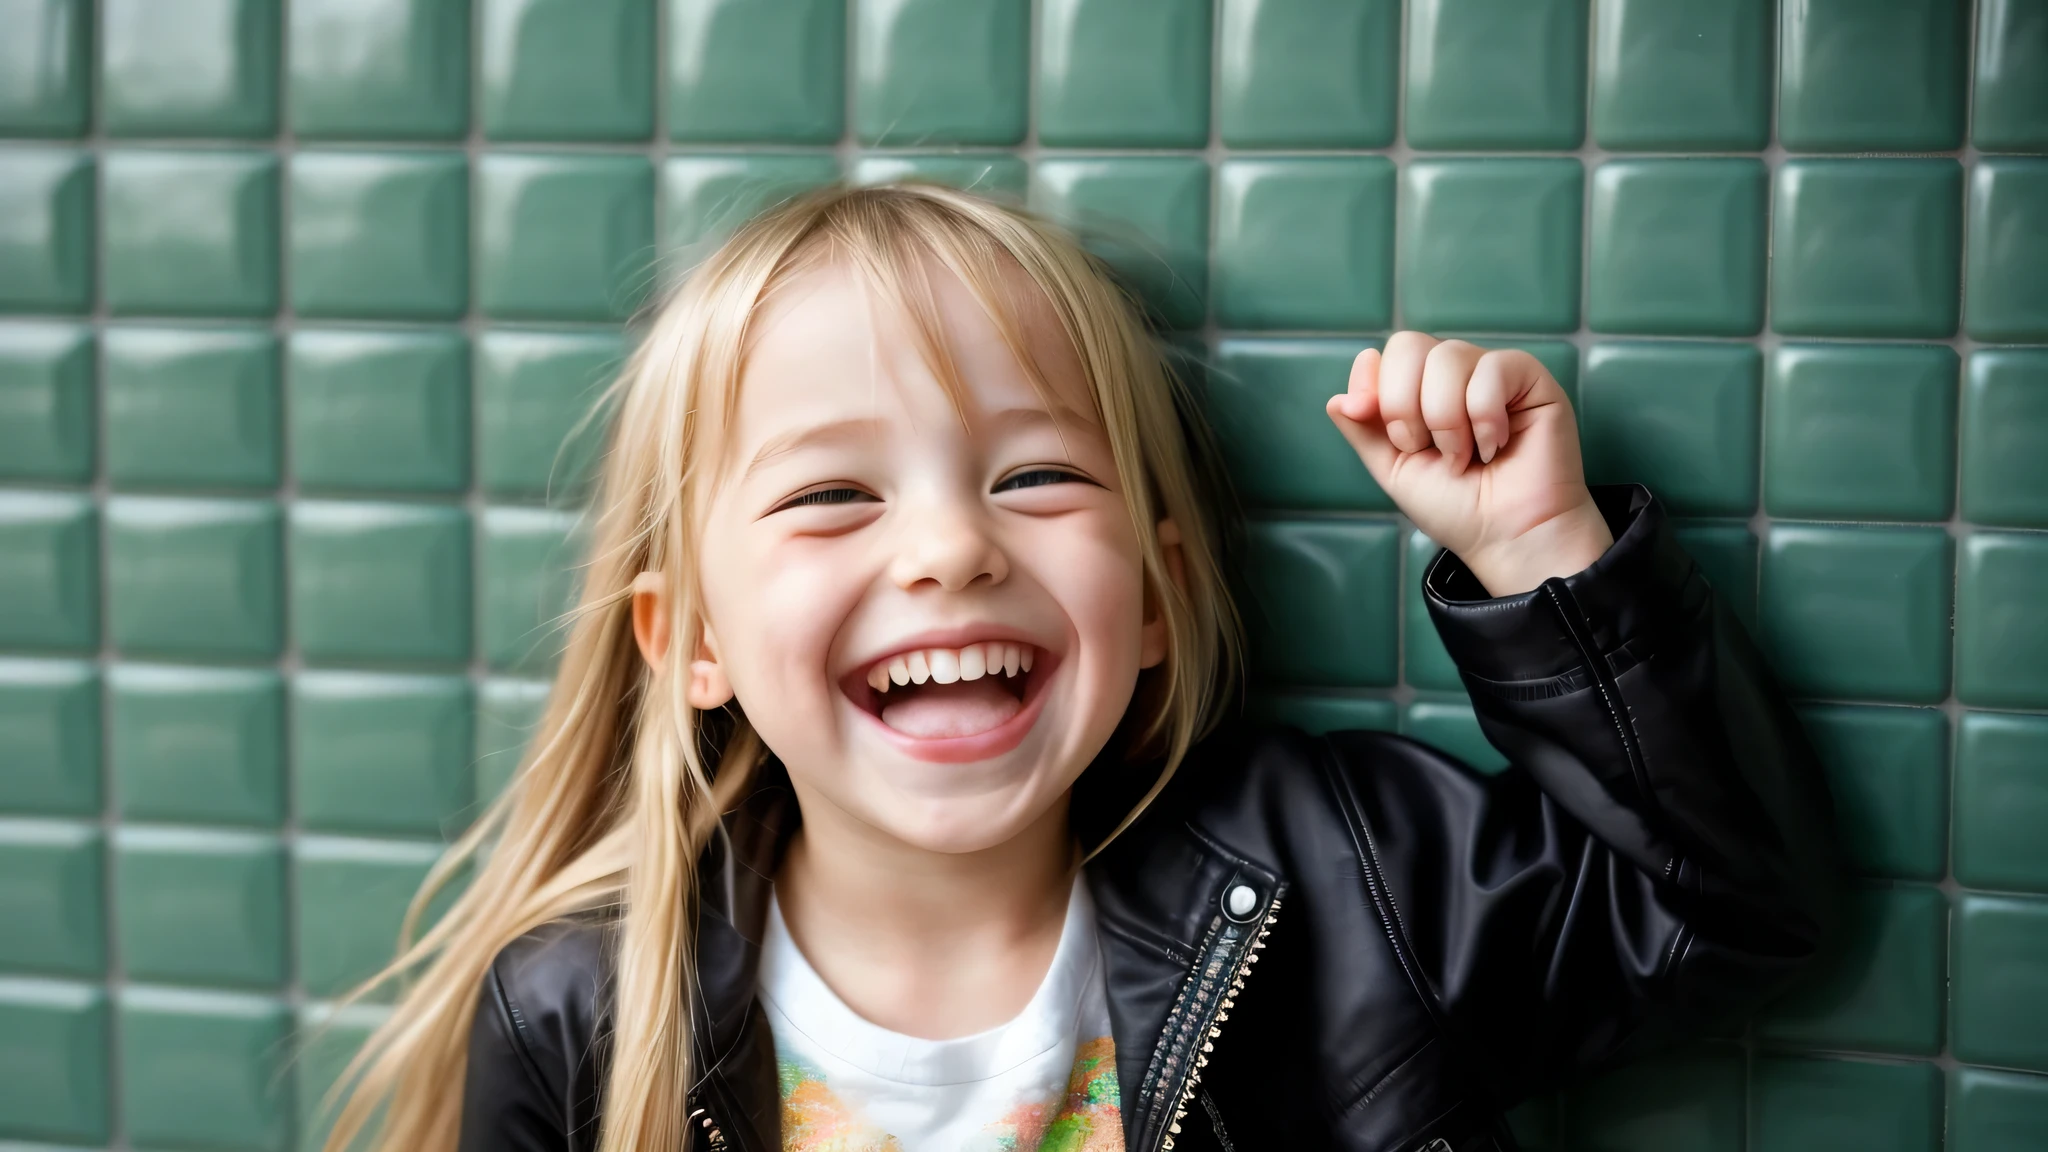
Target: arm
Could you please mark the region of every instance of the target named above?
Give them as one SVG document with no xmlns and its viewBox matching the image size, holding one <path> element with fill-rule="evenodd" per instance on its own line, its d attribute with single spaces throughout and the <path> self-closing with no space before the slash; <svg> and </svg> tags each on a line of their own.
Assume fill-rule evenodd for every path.
<svg viewBox="0 0 2048 1152">
<path fill-rule="evenodd" d="M 1489 599 L 1468 566 L 1442 553 L 1424 577 L 1432 618 L 1461 671 L 1486 735 L 1515 765 L 1487 780 L 1433 757 L 1414 772 L 1346 771 L 1413 957 L 1455 1048 L 1504 1106 L 1572 1072 L 1755 1006 L 1817 952 L 1832 922 L 1838 878 L 1830 802 L 1811 752 L 1747 636 L 1673 541 L 1661 509 L 1642 488 L 1603 489 L 1598 502 L 1617 542 L 1587 569 L 1516 595 Z"/>
<path fill-rule="evenodd" d="M 596 1145 L 599 1089 L 608 1060 L 609 1032 L 608 1007 L 600 991 L 608 979 L 605 927 L 593 917 L 571 917 L 544 924 L 501 949 L 482 980 L 469 1040 L 459 1147 L 464 1152 L 587 1152 Z"/>
<path fill-rule="evenodd" d="M 469 1039 L 460 1130 L 460 1152 L 569 1152 L 566 1129 L 556 1096 L 547 1089 L 513 1019 L 495 965 L 486 975 L 478 1000 Z"/>
</svg>

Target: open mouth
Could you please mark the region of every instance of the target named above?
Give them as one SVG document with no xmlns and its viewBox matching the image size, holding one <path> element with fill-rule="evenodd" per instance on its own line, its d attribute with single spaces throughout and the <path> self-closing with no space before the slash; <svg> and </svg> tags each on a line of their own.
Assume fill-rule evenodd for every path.
<svg viewBox="0 0 2048 1152">
<path fill-rule="evenodd" d="M 1026 642 L 989 641 L 945 648 L 923 648 L 896 653 L 869 666 L 862 681 L 848 687 L 850 697 L 892 731 L 917 740 L 949 740 L 975 736 L 1003 727 L 1024 711 L 1051 663 L 1048 653 Z"/>
</svg>

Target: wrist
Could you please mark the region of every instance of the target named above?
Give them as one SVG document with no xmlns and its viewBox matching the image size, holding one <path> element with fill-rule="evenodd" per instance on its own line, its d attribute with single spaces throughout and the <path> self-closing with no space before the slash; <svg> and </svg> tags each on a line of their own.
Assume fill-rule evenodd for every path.
<svg viewBox="0 0 2048 1152">
<path fill-rule="evenodd" d="M 1551 577 L 1564 578 L 1582 571 L 1607 552 L 1613 543 L 1613 535 L 1589 493 L 1580 504 L 1530 527 L 1512 538 L 1479 547 L 1459 557 L 1491 596 L 1498 598 L 1529 592 Z"/>
</svg>

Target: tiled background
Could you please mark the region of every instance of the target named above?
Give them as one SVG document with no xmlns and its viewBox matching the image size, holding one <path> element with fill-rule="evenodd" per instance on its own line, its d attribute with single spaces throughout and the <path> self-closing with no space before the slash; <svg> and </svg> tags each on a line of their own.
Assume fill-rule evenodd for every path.
<svg viewBox="0 0 2048 1152">
<path fill-rule="evenodd" d="M 1529 346 L 1575 391 L 1594 478 L 1647 480 L 1685 517 L 1684 537 L 1775 656 L 1830 764 L 1861 884 L 1847 955 L 1750 1027 L 1524 1109 L 1517 1123 L 1539 1149 L 2004 1151 L 2048 1147 L 2048 1 L 1977 0 L 1039 0 L 129 0 L 0 0 L 0 616 L 0 1144 L 277 1150 L 318 1140 L 315 1100 L 364 1015 L 291 1064 L 285 1038 L 388 952 L 399 909 L 445 837 L 506 777 L 541 688 L 588 437 L 569 437 L 647 285 L 754 203 L 821 180 L 923 174 L 1022 197 L 1083 227 L 1209 355 L 1208 402 L 1249 507 L 1269 707 L 1302 723 L 1389 725 L 1492 762 L 1413 592 L 1428 546 L 1396 518 L 1320 413 L 1355 350 L 1402 325 Z"/>
</svg>

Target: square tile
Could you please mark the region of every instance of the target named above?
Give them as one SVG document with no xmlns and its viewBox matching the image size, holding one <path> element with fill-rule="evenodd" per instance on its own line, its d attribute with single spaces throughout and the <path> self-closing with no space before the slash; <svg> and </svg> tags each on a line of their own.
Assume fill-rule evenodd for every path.
<svg viewBox="0 0 2048 1152">
<path fill-rule="evenodd" d="M 675 141 L 827 144 L 839 142 L 845 126 L 846 3 L 839 0 L 670 0 L 668 14 L 668 132 Z"/>
<path fill-rule="evenodd" d="M 277 825 L 284 815 L 284 700 L 282 680 L 274 670 L 116 664 L 108 673 L 109 755 L 120 815 L 125 819 L 214 824 Z"/>
<path fill-rule="evenodd" d="M 1207 289 L 1207 243 L 1209 231 L 1209 167 L 1198 157 L 1077 158 L 1041 159 L 1031 171 L 1031 206 L 1075 231 L 1090 250 L 1109 262 L 1169 328 L 1197 328 L 1204 318 Z"/>
<path fill-rule="evenodd" d="M 1393 685 L 1397 677 L 1398 606 L 1401 530 L 1392 520 L 1255 520 L 1247 526 L 1246 595 L 1239 606 L 1253 640 L 1254 664 L 1266 684 L 1336 687 L 1376 687 Z"/>
<path fill-rule="evenodd" d="M 1758 541 L 1745 522 L 1738 521 L 1696 520 L 1677 524 L 1673 530 L 1681 547 L 1692 556 L 1716 593 L 1753 633 L 1757 627 Z"/>
<path fill-rule="evenodd" d="M 298 646 L 309 661 L 347 663 L 372 661 L 462 663 L 470 654 L 470 518 L 463 508 L 448 505 L 350 503 L 301 501 L 292 509 L 290 534 L 293 559 L 291 613 Z"/>
<path fill-rule="evenodd" d="M 1579 326 L 1582 169 L 1576 158 L 1416 160 L 1406 164 L 1398 215 L 1400 312 L 1402 325 L 1427 330 L 1570 332 Z"/>
<path fill-rule="evenodd" d="M 837 181 L 840 177 L 839 159 L 831 153 L 701 155 L 673 156 L 664 162 L 661 175 L 663 250 L 668 254 L 685 253 L 677 259 L 678 266 L 690 266 L 693 254 L 705 252 L 759 212 L 808 191 Z"/>
<path fill-rule="evenodd" d="M 1215 268 L 1215 313 L 1221 327 L 1342 330 L 1382 330 L 1391 326 L 1395 166 L 1382 156 L 1228 160 L 1218 169 Z"/>
<path fill-rule="evenodd" d="M 1943 1087 L 1941 1070 L 1929 1063 L 1899 1063 L 1761 1056 L 1752 1067 L 1748 1149 L 1752 1152 L 1806 1152 L 1823 1148 L 1850 1148 L 1873 1152 L 1919 1152 L 1940 1147 L 1943 1127 Z"/>
<path fill-rule="evenodd" d="M 1964 894 L 1957 909 L 1953 933 L 1951 1045 L 1957 1058 L 1966 1062 L 2048 1073 L 2048 900 L 2015 896 Z"/>
<path fill-rule="evenodd" d="M 1803 0 L 1782 7 L 1779 138 L 1792 151 L 1944 151 L 1959 147 L 1963 137 L 1970 6 L 1965 0 L 1896 0 L 1882 5 L 1850 0 Z"/>
<path fill-rule="evenodd" d="M 1767 1042 L 1820 1048 L 1932 1056 L 1942 1048 L 1947 898 L 1937 889 L 1923 885 L 1853 888 L 1846 896 L 1840 953 L 1826 966 L 1809 970 L 1788 993 L 1765 1008 L 1754 1024 L 1756 1035 Z"/>
<path fill-rule="evenodd" d="M 1217 122 L 1223 144 L 1233 148 L 1380 148 L 1394 142 L 1398 90 L 1401 11 L 1396 0 L 1225 0 L 1220 7 L 1221 30 L 1216 40 Z"/>
<path fill-rule="evenodd" d="M 276 337 L 268 329 L 251 327 L 188 329 L 110 326 L 103 335 L 104 441 L 108 479 L 121 488 L 273 488 L 280 475 L 280 356 Z"/>
<path fill-rule="evenodd" d="M 293 133 L 304 138 L 458 139 L 470 124 L 470 0 L 393 0 L 367 4 L 357 0 L 292 0 L 288 14 L 289 104 Z"/>
<path fill-rule="evenodd" d="M 2048 152 L 2048 76 L 2037 66 L 2040 60 L 2048 57 L 2048 13 L 2032 0 L 1983 0 L 1979 7 L 1973 75 L 1975 86 L 1972 116 L 1973 144 L 1986 152 Z"/>
<path fill-rule="evenodd" d="M 1039 8 L 1035 126 L 1040 143 L 1057 146 L 1173 148 L 1206 146 L 1209 136 L 1211 12 L 1210 0 L 1046 0 Z"/>
<path fill-rule="evenodd" d="M 1808 705 L 1800 709 L 1801 723 L 1824 769 L 1833 796 L 1842 854 L 1860 874 L 1898 879 L 1941 880 L 1947 864 L 1949 727 L 1946 715 L 1935 709 L 1829 705 Z"/>
<path fill-rule="evenodd" d="M 494 153 L 479 161 L 476 202 L 477 299 L 487 316 L 516 319 L 621 320 L 631 315 L 647 287 L 653 258 L 653 183 L 651 166 L 644 157 L 620 155 L 545 155 Z"/>
<path fill-rule="evenodd" d="M 1775 5 L 1768 0 L 1730 0 L 1709 4 L 1671 4 L 1648 0 L 1595 0 L 1591 118 L 1593 137 L 1602 149 L 1647 150 L 1759 151 L 1768 143 L 1771 126 Z"/>
<path fill-rule="evenodd" d="M 581 513 L 546 509 L 501 507 L 486 509 L 482 516 L 479 628 L 481 653 L 493 669 L 545 673 L 553 667 L 568 633 L 566 615 L 574 605 L 577 572 L 582 561 L 580 540 L 574 535 Z"/>
<path fill-rule="evenodd" d="M 485 135 L 492 140 L 640 140 L 653 135 L 654 0 L 475 0 L 482 8 L 478 27 L 481 110 Z"/>
<path fill-rule="evenodd" d="M 1584 140 L 1588 6 L 1586 0 L 1416 0 L 1410 7 L 1407 34 L 1405 138 L 1416 149 L 1575 149 Z"/>
<path fill-rule="evenodd" d="M 1742 1146 L 1744 1123 L 1744 1064 L 1742 1050 L 1728 1044 L 1704 1043 L 1624 1066 L 1575 1087 L 1566 1098 L 1561 1146 L 1584 1152 L 1630 1152 L 1653 1148 L 1661 1152 L 1737 1152 Z"/>
<path fill-rule="evenodd" d="M 1971 353 L 1963 386 L 1961 444 L 1962 516 L 1974 523 L 2019 527 L 2048 527 L 2048 470 L 2039 465 L 2048 455 L 2048 349 L 1978 349 Z"/>
<path fill-rule="evenodd" d="M 1965 1067 L 1950 1073 L 1949 1149 L 1953 1152 L 2024 1152 L 2048 1126 L 2048 1077 Z"/>
<path fill-rule="evenodd" d="M 862 185 L 908 182 L 935 183 L 1014 203 L 1025 198 L 1029 184 L 1027 163 L 1013 154 L 1004 152 L 948 152 L 942 153 L 864 154 L 852 165 L 851 182 Z"/>
<path fill-rule="evenodd" d="M 2002 342 L 2048 342 L 2048 158 L 1986 157 L 1972 166 L 1969 200 L 1968 242 L 1964 325 L 1969 334 L 1978 340 Z"/>
<path fill-rule="evenodd" d="M 88 327 L 66 324 L 11 323 L 0 325 L 0 479 L 83 484 L 92 479 L 95 454 L 95 341 Z"/>
<path fill-rule="evenodd" d="M 170 1147 L 210 1147 L 283 1152 L 290 1140 L 291 1104 L 284 1063 L 289 1054 L 290 1010 L 283 1002 L 246 994 L 132 987 L 122 993 L 119 1005 L 119 1063 L 120 1109 L 128 1135 L 137 1142 Z"/>
<path fill-rule="evenodd" d="M 116 924 L 125 974 L 131 978 L 178 983 L 253 986 L 278 985 L 286 978 L 284 849 L 277 836 L 266 833 L 124 827 L 115 834 L 114 857 Z"/>
<path fill-rule="evenodd" d="M 1594 331 L 1651 334 L 1748 336 L 1760 332 L 1764 318 L 1767 176 L 1761 161 L 1743 159 L 1613 160 L 1598 167 L 1593 176 L 1587 323 Z"/>
<path fill-rule="evenodd" d="M 98 644 L 99 589 L 98 572 L 99 553 L 97 516 L 89 494 L 0 492 L 0 647 L 38 649 L 90 649 Z"/>
<path fill-rule="evenodd" d="M 110 150 L 105 159 L 103 276 L 105 304 L 116 314 L 269 316 L 279 305 L 279 182 L 277 157 L 269 152 L 183 152 Z"/>
<path fill-rule="evenodd" d="M 0 19 L 15 32 L 13 52 L 0 67 L 0 134 L 26 136 L 83 136 L 89 129 L 91 102 L 93 4 L 88 0 L 8 0 L 0 6 Z"/>
<path fill-rule="evenodd" d="M 280 512 L 272 501 L 123 497 L 109 501 L 107 512 L 107 593 L 110 637 L 122 653 L 209 657 L 274 657 L 282 646 Z"/>
<path fill-rule="evenodd" d="M 1470 766 L 1479 772 L 1491 774 L 1507 767 L 1507 758 L 1487 740 L 1481 728 L 1472 704 L 1462 695 L 1443 698 L 1418 698 L 1406 704 L 1401 711 L 1400 732 Z"/>
<path fill-rule="evenodd" d="M 1267 692 L 1254 695 L 1248 703 L 1248 711 L 1258 723 L 1295 727 L 1315 736 L 1336 731 L 1371 730 L 1393 732 L 1398 727 L 1398 706 L 1390 699 L 1353 695 L 1300 692 Z"/>
<path fill-rule="evenodd" d="M 1950 673 L 1950 625 L 1953 579 L 1953 541 L 1942 528 L 1891 528 L 1778 524 L 1770 528 L 1762 558 L 1759 637 L 1780 678 L 1793 693 L 1824 698 L 1884 700 L 1911 703 L 1940 703 L 1948 693 Z"/>
<path fill-rule="evenodd" d="M 463 154 L 411 151 L 386 153 L 299 152 L 293 159 L 291 177 L 291 301 L 295 311 L 304 317 L 457 319 L 468 304 L 468 166 Z"/>
<path fill-rule="evenodd" d="M 2041 592 L 2048 587 L 2048 534 L 1980 531 L 1969 534 L 1962 542 L 1956 592 L 1956 693 L 1965 703 L 1990 707 L 2048 709 L 2048 612 L 2042 612 Z"/>
<path fill-rule="evenodd" d="M 1323 406 L 1327 398 L 1345 388 L 1351 363 L 1368 343 L 1335 339 L 1244 339 L 1221 340 L 1201 392 L 1208 421 L 1239 498 L 1251 508 L 1333 511 L 1393 511 L 1394 505 L 1371 477 L 1355 452 L 1331 424 Z"/>
<path fill-rule="evenodd" d="M 1946 338 L 1956 334 L 1959 308 L 1960 208 L 1961 168 L 1948 159 L 1790 160 L 1777 169 L 1774 201 L 1772 283 L 1773 330 L 1789 335 L 1811 335 Z"/>
<path fill-rule="evenodd" d="M 2039 462 L 2048 458 L 2048 352 L 2038 348 L 1975 348 L 1962 387 L 1962 516 L 1971 523 L 2035 529 L 2048 526 L 2048 471 Z"/>
<path fill-rule="evenodd" d="M 100 120 L 110 136 L 265 137 L 277 131 L 280 0 L 101 0 Z"/>
<path fill-rule="evenodd" d="M 314 830 L 436 837 L 461 830 L 473 797 L 470 769 L 474 750 L 474 698 L 468 679 L 460 676 L 399 676 L 363 673 L 306 672 L 293 679 L 293 793 L 300 826 Z"/>
<path fill-rule="evenodd" d="M 1406 682 L 1415 688 L 1448 692 L 1463 692 L 1464 685 L 1457 666 L 1445 647 L 1428 612 L 1427 599 L 1422 590 L 1423 575 L 1443 549 L 1418 529 L 1408 533 L 1405 549 L 1405 571 L 1400 585 L 1403 610 L 1403 671 Z"/>
<path fill-rule="evenodd" d="M 487 492 L 501 496 L 562 498 L 573 503 L 594 471 L 602 443 L 602 422 L 588 419 L 627 352 L 619 333 L 490 330 L 478 337 L 476 353 L 477 480 Z"/>
<path fill-rule="evenodd" d="M 406 908 L 441 851 L 439 844 L 388 840 L 354 840 L 309 835 L 300 840 L 295 850 L 296 876 L 295 941 L 300 981 L 310 995 L 325 997 L 345 993 L 396 957 L 399 932 Z"/>
<path fill-rule="evenodd" d="M 0 917 L 10 928 L 0 939 L 0 968 L 96 977 L 105 966 L 103 841 L 101 831 L 94 825 L 0 818 Z"/>
<path fill-rule="evenodd" d="M 529 742 L 537 730 L 546 704 L 550 687 L 547 682 L 493 677 L 484 681 L 478 697 L 477 740 L 475 755 L 475 793 L 479 805 L 491 803 L 500 795 L 516 773 Z"/>
<path fill-rule="evenodd" d="M 90 155 L 82 151 L 49 147 L 0 148 L 0 309 L 11 311 L 84 313 L 92 308 L 94 280 L 94 164 Z"/>
<path fill-rule="evenodd" d="M 1761 354 L 1750 345 L 1666 342 L 1601 342 L 1589 350 L 1579 392 L 1578 412 L 1587 476 L 1592 483 L 1644 483 L 1675 512 L 1686 515 L 1746 516 L 1757 506 Z"/>
<path fill-rule="evenodd" d="M 1012 145 L 1024 140 L 1027 123 L 1027 64 L 1031 18 L 1029 0 L 855 0 L 851 8 L 854 22 L 854 130 L 863 144 L 905 146 L 956 145 Z"/>
<path fill-rule="evenodd" d="M 292 334 L 289 353 L 291 459 L 294 477 L 303 490 L 452 492 L 469 486 L 470 360 L 467 340 L 457 331 L 300 330 Z"/>
<path fill-rule="evenodd" d="M 15 1136 L 97 1144 L 107 1141 L 111 1131 L 109 1108 L 109 1025 L 105 991 L 97 986 L 0 977 L 0 1063 L 10 1070 L 0 1081 L 0 1131 Z"/>
<path fill-rule="evenodd" d="M 101 697 L 99 676 L 93 664 L 80 662 L 0 658 L 0 745 L 8 749 L 10 771 L 0 775 L 0 812 L 97 816 L 101 807 Z"/>
<path fill-rule="evenodd" d="M 1772 516 L 1846 520 L 1947 520 L 1954 506 L 1958 358 L 1950 347 L 1902 345 L 1785 344 L 1773 352 L 1766 386 L 1764 496 L 1766 509 Z"/>
<path fill-rule="evenodd" d="M 2048 822 L 2048 716 L 1967 711 L 1960 722 L 1956 745 L 1955 823 L 1956 839 L 1953 867 L 1958 881 L 1971 887 L 2048 892 L 2048 849 L 2039 832 Z"/>
</svg>

